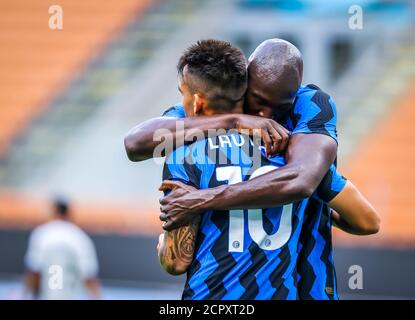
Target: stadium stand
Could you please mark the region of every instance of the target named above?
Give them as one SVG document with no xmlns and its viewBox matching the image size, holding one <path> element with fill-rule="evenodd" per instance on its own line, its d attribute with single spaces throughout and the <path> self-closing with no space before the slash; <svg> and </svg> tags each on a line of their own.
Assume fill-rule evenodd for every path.
<svg viewBox="0 0 415 320">
<path fill-rule="evenodd" d="M 413 245 L 415 241 L 415 218 L 412 211 L 413 205 L 413 187 L 415 183 L 415 176 L 413 172 L 413 165 L 415 161 L 415 155 L 413 121 L 415 114 L 413 103 L 415 99 L 415 82 L 412 82 L 404 94 L 397 99 L 392 110 L 383 116 L 383 118 L 360 144 L 351 157 L 350 161 L 345 167 L 345 175 L 354 181 L 378 210 L 382 218 L 381 232 L 377 235 L 369 238 L 352 237 L 340 232 L 336 234 L 338 240 L 345 244 L 351 244 L 358 243 L 368 245 L 377 245 L 381 244 L 391 246 L 398 245 Z"/>
<path fill-rule="evenodd" d="M 136 77 L 145 64 L 156 55 L 158 47 L 171 37 L 171 31 L 177 29 L 191 14 L 201 1 L 174 0 L 163 2 L 154 2 L 145 12 L 139 11 L 135 13 L 137 17 L 124 24 L 116 35 L 112 36 L 95 55 L 91 56 L 81 69 L 76 70 L 61 92 L 56 94 L 39 108 L 43 110 L 47 107 L 47 112 L 42 112 L 24 133 L 9 146 L 7 153 L 0 157 L 0 184 L 15 187 L 27 180 L 28 176 L 33 174 L 33 164 L 36 163 L 36 169 L 49 165 L 52 158 L 73 133 L 79 130 L 82 124 L 99 112 L 130 79 Z M 118 117 L 125 117 L 122 111 L 125 100 L 113 108 Z M 30 160 L 24 155 L 31 154 Z"/>
<path fill-rule="evenodd" d="M 135 17 L 152 3 L 152 0 L 98 1 L 94 0 L 78 1 L 65 0 L 58 3 L 63 9 L 63 30 L 52 30 L 48 28 L 50 2 L 45 0 L 35 1 L 24 0 L 18 1 L 6 0 L 0 2 L 0 40 L 2 44 L 0 51 L 0 67 L 2 74 L 0 81 L 0 120 L 2 124 L 0 130 L 0 156 L 6 153 L 11 143 L 29 124 L 32 120 L 41 114 L 50 99 L 55 98 L 93 56 L 99 53 L 101 48 L 131 19 Z"/>
<path fill-rule="evenodd" d="M 345 245 L 382 246 L 391 247 L 413 247 L 415 240 L 415 233 L 411 199 L 411 192 L 415 177 L 411 168 L 415 160 L 412 140 L 415 136 L 412 132 L 412 119 L 414 119 L 413 100 L 415 96 L 415 67 L 412 62 L 415 51 L 415 46 L 412 40 L 411 34 L 399 49 L 384 61 L 385 67 L 382 71 L 375 73 L 373 81 L 366 81 L 372 84 L 366 89 L 365 94 L 353 96 L 353 103 L 339 116 L 340 150 L 340 165 L 342 172 L 358 186 L 378 210 L 382 218 L 381 231 L 377 235 L 369 237 L 353 237 L 341 232 L 335 232 L 336 242 Z"/>
<path fill-rule="evenodd" d="M 33 107 L 33 114 L 26 122 L 29 127 L 20 132 L 18 141 L 7 140 L 8 149 L 4 151 L 0 164 L 0 225 L 4 227 L 31 228 L 48 218 L 48 197 L 38 195 L 37 188 L 28 187 L 29 192 L 20 190 L 36 172 L 43 176 L 42 167 L 54 168 L 60 160 L 56 158 L 56 150 L 61 150 L 69 137 L 80 130 L 81 124 L 101 109 L 105 109 L 105 105 L 131 77 L 135 77 L 144 64 L 155 55 L 159 45 L 171 37 L 172 30 L 178 29 L 184 21 L 192 17 L 193 11 L 199 7 L 201 1 L 175 0 L 160 3 L 148 1 L 126 1 L 124 21 L 120 14 L 118 24 L 112 33 L 104 32 L 102 43 L 94 49 L 87 41 L 82 41 L 91 46 L 89 56 L 85 56 L 81 66 L 75 68 L 66 81 L 62 81 L 60 88 L 43 101 Z M 157 203 L 146 203 L 140 202 L 140 206 L 123 201 L 117 201 L 116 197 L 104 200 L 102 196 L 91 198 L 86 192 L 82 201 L 76 201 L 75 214 L 77 221 L 89 231 L 126 233 L 155 234 L 160 228 Z M 114 114 L 123 119 L 133 120 L 129 112 L 123 112 L 123 105 L 130 101 L 121 100 L 111 106 L 110 121 L 114 122 Z M 107 131 L 107 136 L 116 136 L 115 151 L 122 151 L 121 164 L 128 166 L 122 146 L 122 136 Z M 65 32 L 65 26 L 70 30 L 67 6 L 63 3 L 64 11 L 64 30 L 55 32 Z M 87 175 L 87 170 L 78 165 L 79 171 L 71 172 L 70 177 Z M 175 82 L 174 70 L 176 57 L 172 56 L 171 67 L 173 71 L 171 79 Z M 143 111 L 134 105 L 135 113 L 142 116 Z M 138 210 L 147 213 L 145 217 L 136 215 Z M 122 134 L 131 125 L 123 123 Z M 100 180 L 96 179 L 94 187 L 100 184 Z M 49 16 L 42 11 L 45 19 Z M 110 154 L 115 150 L 111 145 Z M 104 9 L 102 14 L 109 13 Z M 176 92 L 174 85 L 171 91 Z M 168 101 L 176 101 L 170 97 Z M 105 127 L 106 122 L 100 125 Z M 140 7 L 135 8 L 134 3 Z M 182 50 L 179 46 L 178 53 Z M 155 184 L 159 181 L 156 177 Z M 70 183 L 67 179 L 65 184 Z"/>
</svg>

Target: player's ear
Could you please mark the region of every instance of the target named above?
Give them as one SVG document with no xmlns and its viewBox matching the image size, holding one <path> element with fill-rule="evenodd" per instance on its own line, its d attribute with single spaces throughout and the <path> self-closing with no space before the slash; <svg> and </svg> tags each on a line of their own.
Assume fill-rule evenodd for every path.
<svg viewBox="0 0 415 320">
<path fill-rule="evenodd" d="M 205 104 L 205 99 L 199 93 L 195 93 L 197 94 L 194 94 L 194 100 L 193 104 L 194 108 L 194 114 L 197 115 L 203 115 L 206 102 Z"/>
</svg>

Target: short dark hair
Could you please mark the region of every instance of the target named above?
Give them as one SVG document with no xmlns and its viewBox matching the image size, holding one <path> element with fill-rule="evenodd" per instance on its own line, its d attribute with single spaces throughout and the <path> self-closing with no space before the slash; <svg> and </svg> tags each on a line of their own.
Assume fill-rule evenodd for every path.
<svg viewBox="0 0 415 320">
<path fill-rule="evenodd" d="M 233 108 L 237 102 L 243 99 L 247 86 L 247 63 L 244 55 L 240 49 L 225 41 L 209 39 L 207 40 L 201 40 L 191 46 L 184 52 L 179 61 L 177 67 L 179 76 L 183 78 L 183 72 L 186 67 L 190 75 L 195 77 L 191 84 L 186 83 L 192 92 L 200 92 L 206 95 L 207 99 L 212 103 L 212 107 L 217 108 L 224 108 L 228 110 Z"/>
<path fill-rule="evenodd" d="M 64 199 L 60 197 L 54 199 L 53 202 L 54 213 L 60 216 L 60 217 L 65 218 L 68 216 L 69 210 L 69 206 L 68 202 Z"/>
</svg>

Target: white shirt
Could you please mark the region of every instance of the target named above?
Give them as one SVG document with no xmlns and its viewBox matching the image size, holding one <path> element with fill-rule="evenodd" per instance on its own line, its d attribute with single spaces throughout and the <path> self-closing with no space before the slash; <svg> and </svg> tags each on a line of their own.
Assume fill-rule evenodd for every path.
<svg viewBox="0 0 415 320">
<path fill-rule="evenodd" d="M 28 248 L 25 258 L 26 267 L 31 271 L 40 273 L 41 278 L 40 291 L 40 299 L 75 299 L 79 298 L 80 290 L 83 285 L 83 281 L 88 278 L 96 277 L 98 272 L 98 265 L 95 248 L 91 240 L 85 232 L 72 223 L 60 220 L 56 220 L 40 226 L 35 229 L 30 236 Z"/>
</svg>

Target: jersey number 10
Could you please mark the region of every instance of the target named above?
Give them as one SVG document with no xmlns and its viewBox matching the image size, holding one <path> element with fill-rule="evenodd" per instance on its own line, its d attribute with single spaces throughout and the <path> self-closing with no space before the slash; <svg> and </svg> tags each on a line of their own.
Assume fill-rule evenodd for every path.
<svg viewBox="0 0 415 320">
<path fill-rule="evenodd" d="M 283 206 L 279 229 L 272 235 L 267 234 L 263 227 L 263 218 L 262 209 L 248 209 L 248 231 L 253 241 L 255 241 L 262 250 L 276 250 L 286 244 L 290 237 L 292 229 L 292 218 L 293 204 L 288 204 Z M 243 252 L 244 246 L 244 210 L 229 210 L 229 240 L 228 244 L 229 252 Z M 217 181 L 228 181 L 228 185 L 242 182 L 242 171 L 240 166 L 228 166 L 226 167 L 220 167 L 216 169 L 216 177 Z M 278 168 L 274 166 L 263 166 L 254 171 L 249 179 L 251 179 L 276 169 Z"/>
</svg>

